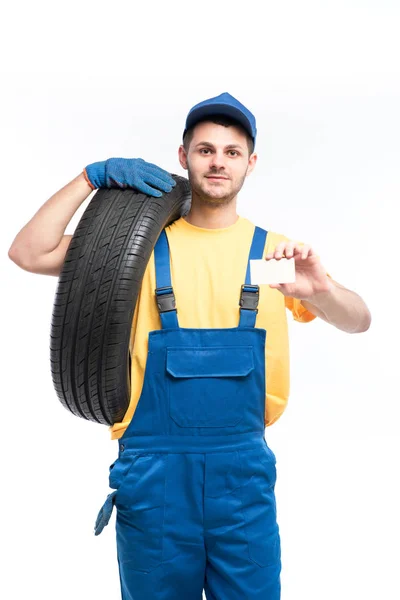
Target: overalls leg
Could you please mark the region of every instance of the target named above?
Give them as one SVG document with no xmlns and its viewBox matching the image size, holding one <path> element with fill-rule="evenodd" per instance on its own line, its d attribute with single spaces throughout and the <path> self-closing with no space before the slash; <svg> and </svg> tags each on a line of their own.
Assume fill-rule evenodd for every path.
<svg viewBox="0 0 400 600">
<path fill-rule="evenodd" d="M 156 293 L 162 329 L 149 332 L 148 355 L 142 393 L 130 424 L 119 442 L 119 457 L 110 472 L 110 487 L 116 490 L 113 500 L 117 509 L 116 528 L 122 599 L 130 600 L 201 600 L 204 586 L 208 599 L 239 600 L 279 600 L 280 545 L 276 521 L 274 490 L 274 456 L 267 446 L 264 437 L 265 381 L 265 330 L 255 328 L 254 294 L 258 297 L 258 288 L 249 284 L 249 261 L 241 298 L 240 322 L 238 327 L 227 329 L 192 329 L 179 327 L 171 279 L 167 236 L 164 230 L 155 245 Z M 262 257 L 266 232 L 256 228 L 248 260 Z M 108 502 L 105 521 L 110 513 Z"/>
</svg>

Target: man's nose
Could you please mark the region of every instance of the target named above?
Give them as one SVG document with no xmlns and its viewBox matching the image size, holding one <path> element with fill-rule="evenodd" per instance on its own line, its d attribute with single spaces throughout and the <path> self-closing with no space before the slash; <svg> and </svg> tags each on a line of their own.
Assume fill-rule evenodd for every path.
<svg viewBox="0 0 400 600">
<path fill-rule="evenodd" d="M 211 155 L 210 166 L 211 168 L 218 169 L 225 168 L 225 158 L 223 152 L 224 151 L 216 151 Z"/>
</svg>

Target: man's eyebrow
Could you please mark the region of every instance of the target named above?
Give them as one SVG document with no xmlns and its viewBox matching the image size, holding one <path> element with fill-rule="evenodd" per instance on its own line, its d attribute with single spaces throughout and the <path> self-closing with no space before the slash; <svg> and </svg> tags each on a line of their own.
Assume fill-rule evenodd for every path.
<svg viewBox="0 0 400 600">
<path fill-rule="evenodd" d="M 202 146 L 200 145 L 206 146 L 211 148 L 215 147 L 211 143 L 206 141 L 202 141 L 202 142 L 197 143 L 195 147 Z M 226 146 L 225 145 L 225 149 L 231 149 L 238 148 L 243 149 L 243 147 L 239 144 L 230 144 Z"/>
</svg>

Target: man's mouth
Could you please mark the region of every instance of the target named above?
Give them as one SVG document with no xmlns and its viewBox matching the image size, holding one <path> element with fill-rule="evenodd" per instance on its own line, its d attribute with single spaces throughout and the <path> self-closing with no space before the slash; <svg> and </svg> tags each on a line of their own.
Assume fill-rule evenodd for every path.
<svg viewBox="0 0 400 600">
<path fill-rule="evenodd" d="M 217 176 L 212 175 L 210 176 L 206 176 L 206 178 L 213 179 L 227 180 L 228 179 L 227 177 Z"/>
</svg>

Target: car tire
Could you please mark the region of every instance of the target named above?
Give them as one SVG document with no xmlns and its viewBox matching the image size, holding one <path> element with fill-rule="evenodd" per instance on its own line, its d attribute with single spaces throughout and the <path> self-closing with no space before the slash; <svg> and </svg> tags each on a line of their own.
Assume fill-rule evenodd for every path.
<svg viewBox="0 0 400 600">
<path fill-rule="evenodd" d="M 134 311 L 145 270 L 156 242 L 163 229 L 189 211 L 191 202 L 191 190 L 188 179 L 172 174 L 177 183 L 171 192 L 155 198 L 131 189 L 98 189 L 80 219 L 68 248 L 58 282 L 51 320 L 50 347 L 51 374 L 56 393 L 63 406 L 76 416 L 99 423 L 109 425 L 122 421 L 130 402 L 130 355 L 129 348 Z"/>
</svg>

